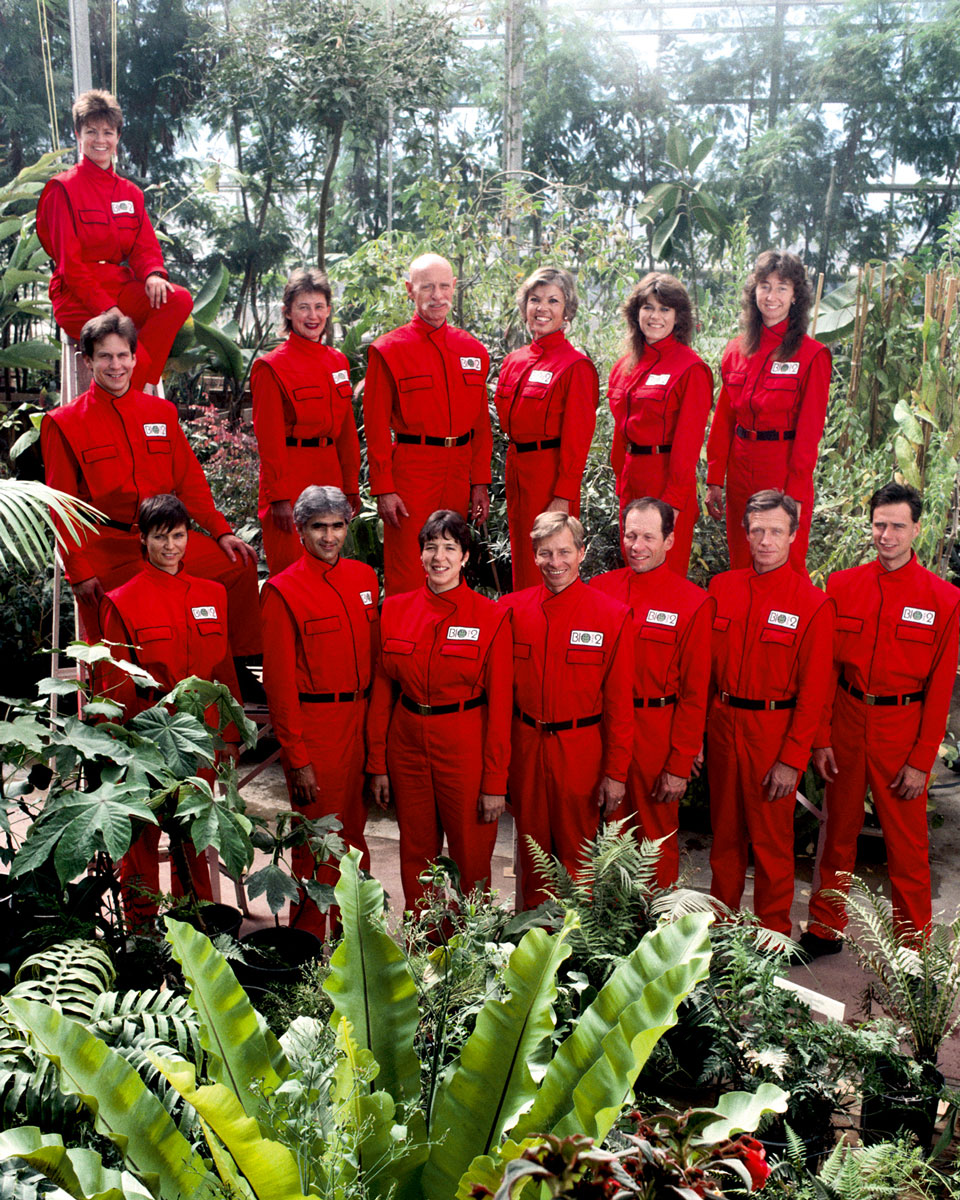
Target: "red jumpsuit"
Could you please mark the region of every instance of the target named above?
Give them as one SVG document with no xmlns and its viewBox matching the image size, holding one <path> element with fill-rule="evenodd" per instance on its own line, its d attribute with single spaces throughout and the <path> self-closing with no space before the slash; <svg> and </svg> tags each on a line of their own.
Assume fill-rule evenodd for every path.
<svg viewBox="0 0 960 1200">
<path fill-rule="evenodd" d="M 839 771 L 835 781 L 826 785 L 826 825 L 821 834 L 820 881 L 810 905 L 811 931 L 826 938 L 846 927 L 845 907 L 822 893 L 831 889 L 846 891 L 856 860 L 857 838 L 864 820 L 864 797 L 868 787 L 884 833 L 895 917 L 899 922 L 920 932 L 931 921 L 931 885 L 929 864 L 926 787 L 914 801 L 901 798 L 888 786 L 905 763 L 927 774 L 935 762 L 946 725 L 957 667 L 959 590 L 921 566 L 914 557 L 900 569 L 889 572 L 877 561 L 830 575 L 826 591 L 837 603 L 837 638 L 831 687 L 815 746 L 832 746 Z M 878 703 L 865 697 L 899 697 L 900 703 Z M 860 692 L 860 697 L 837 684 L 840 678 Z"/>
<path fill-rule="evenodd" d="M 440 855 L 445 832 L 450 857 L 459 865 L 463 893 L 489 879 L 498 823 L 478 820 L 479 794 L 506 795 L 509 758 L 512 685 L 512 646 L 509 614 L 462 583 L 455 588 L 436 595 L 424 584 L 419 591 L 388 598 L 382 607 L 382 654 L 373 689 L 368 722 L 368 773 L 389 775 L 400 832 L 401 875 L 406 909 L 414 909 L 426 891 L 418 876 Z M 456 709 L 426 714 L 415 710 L 417 705 Z"/>
<path fill-rule="evenodd" d="M 519 903 L 530 909 L 545 900 L 543 878 L 536 872 L 526 839 L 530 835 L 543 850 L 558 857 L 569 872 L 575 873 L 581 863 L 584 842 L 595 838 L 600 823 L 596 792 L 604 776 L 626 782 L 633 750 L 633 661 L 628 629 L 629 609 L 578 579 L 556 595 L 542 585 L 506 595 L 501 602 L 513 611 L 514 638 L 514 710 L 510 780 L 510 799 L 517 826 L 520 866 Z M 570 726 L 554 730 L 535 727 L 537 722 Z"/>
<path fill-rule="evenodd" d="M 78 338 L 85 322 L 115 306 L 132 318 L 139 332 L 133 387 L 159 381 L 176 334 L 192 311 L 192 299 L 186 289 L 176 285 L 159 309 L 150 308 L 143 283 L 151 273 L 167 278 L 162 252 L 146 210 L 142 191 L 131 182 L 83 157 L 79 163 L 48 182 L 38 201 L 36 227 L 40 242 L 55 264 L 49 288 L 55 321 L 72 338 Z"/>
<path fill-rule="evenodd" d="M 533 586 L 541 582 L 529 535 L 535 517 L 557 496 L 569 501 L 569 513 L 579 517 L 581 479 L 594 432 L 599 391 L 597 371 L 590 358 L 570 345 L 561 329 L 506 356 L 497 383 L 495 402 L 502 430 L 509 439 L 505 468 L 507 508 L 511 547 L 513 591 Z"/>
<path fill-rule="evenodd" d="M 652 801 L 653 786 L 662 771 L 687 779 L 702 743 L 710 678 L 711 627 L 716 604 L 703 589 L 676 575 L 665 563 L 649 572 L 636 573 L 626 567 L 592 579 L 590 584 L 632 609 L 634 669 L 634 744 L 625 802 L 610 818 L 635 817 L 637 831 L 642 838 L 665 839 L 657 867 L 657 884 L 664 888 L 676 882 L 680 870 L 677 835 L 679 802 Z"/>
<path fill-rule="evenodd" d="M 685 578 L 688 570 L 694 527 L 699 511 L 696 471 L 713 396 L 712 371 L 692 349 L 669 336 L 645 347 L 643 357 L 631 370 L 627 356 L 617 361 L 609 377 L 608 400 L 616 424 L 610 459 L 616 478 L 621 514 L 629 501 L 647 496 L 663 500 L 679 511 L 675 521 L 675 541 L 666 558 L 669 568 Z"/>
<path fill-rule="evenodd" d="M 343 825 L 341 836 L 349 845 L 361 849 L 363 869 L 371 869 L 364 833 L 366 807 L 363 798 L 366 702 L 379 652 L 379 584 L 374 571 L 365 564 L 341 556 L 333 566 L 304 552 L 298 562 L 271 578 L 261 592 L 264 639 L 264 683 L 273 728 L 283 750 L 284 764 L 287 771 L 313 764 L 317 782 L 317 799 L 313 804 L 295 809 L 311 819 L 335 813 Z M 291 922 L 323 937 L 324 919 L 311 902 L 290 911 Z M 308 847 L 294 847 L 293 866 L 302 879 L 313 874 L 314 860 Z M 329 880 L 318 870 L 317 877 L 335 883 L 335 871 Z"/>
<path fill-rule="evenodd" d="M 711 894 L 733 910 L 740 906 L 746 872 L 748 842 L 753 846 L 755 865 L 754 909 L 764 926 L 789 936 L 794 885 L 793 822 L 795 790 L 784 798 L 768 801 L 761 781 L 778 760 L 800 772 L 805 770 L 828 691 L 834 627 L 834 604 L 789 564 L 759 575 L 752 567 L 715 576 L 708 587 L 717 604 L 713 627 L 712 697 L 708 713 L 707 762 L 713 832 Z M 777 702 L 778 708 L 750 708 L 749 702 Z"/>
<path fill-rule="evenodd" d="M 180 427 L 173 403 L 130 389 L 119 399 L 95 384 L 74 402 L 45 413 L 41 426 L 41 443 L 47 485 L 96 505 L 112 522 L 78 544 L 59 521 L 58 526 L 68 541 L 64 553 L 67 576 L 75 584 L 97 576 L 106 592 L 130 579 L 141 567 L 140 541 L 135 523 L 142 500 L 160 493 L 176 493 L 194 520 L 217 539 L 231 529 L 216 508 L 204 474 Z M 194 531 L 190 536 L 183 566 L 192 575 L 219 580 L 227 589 L 230 641 L 234 655 L 256 654 L 261 648 L 255 565 L 231 562 L 212 538 Z M 101 635 L 96 605 L 79 603 L 81 620 L 87 639 L 95 642 Z"/>
<path fill-rule="evenodd" d="M 786 321 L 763 329 L 759 349 L 750 357 L 743 355 L 738 338 L 727 344 L 721 363 L 722 386 L 707 442 L 708 485 L 726 486 L 726 523 L 731 569 L 750 567 L 751 557 L 742 522 L 746 502 L 757 490 L 779 488 L 802 505 L 799 532 L 791 548 L 791 561 L 804 574 L 814 496 L 813 474 L 824 425 L 830 385 L 831 353 L 827 348 L 806 335 L 787 362 L 775 357 L 788 327 Z"/>
<path fill-rule="evenodd" d="M 272 575 L 297 561 L 303 551 L 297 532 L 285 533 L 276 527 L 271 514 L 270 503 L 287 500 L 293 506 L 303 489 L 311 484 L 336 486 L 349 495 L 359 494 L 360 451 L 352 404 L 349 363 L 341 352 L 291 332 L 284 344 L 254 362 L 251 374 L 254 426 L 260 458 L 259 497 L 258 511 L 263 533 L 264 551 Z"/>
<path fill-rule="evenodd" d="M 226 684 L 239 702 L 239 687 L 228 644 L 226 592 L 221 584 L 192 576 L 182 569 L 173 576 L 145 562 L 137 575 L 102 598 L 99 620 L 114 657 L 137 663 L 156 679 L 162 691 L 156 693 L 135 687 L 129 675 L 105 667 L 100 691 L 124 706 L 126 721 L 155 704 L 158 698 L 190 675 Z M 158 851 L 160 827 L 147 824 L 121 861 L 120 875 L 128 917 L 137 926 L 159 911 L 153 896 L 159 891 Z M 186 843 L 183 847 L 199 899 L 213 900 L 206 859 Z M 183 885 L 173 863 L 171 869 L 173 895 L 183 895 Z M 226 741 L 239 742 L 238 732 L 232 724 L 223 732 Z M 216 729 L 218 717 L 215 705 L 206 719 Z M 199 773 L 212 781 L 213 773 L 205 770 Z"/>
<path fill-rule="evenodd" d="M 468 516 L 470 485 L 490 484 L 492 440 L 486 388 L 489 354 L 474 337 L 445 323 L 437 329 L 416 314 L 409 323 L 378 338 L 370 347 L 363 399 L 364 425 L 371 493 L 376 496 L 397 492 L 410 512 L 398 529 L 384 523 L 384 576 L 387 595 L 420 589 L 423 579 L 417 536 L 430 513 L 444 507 Z M 437 445 L 438 440 L 457 444 Z M 391 428 L 397 439 L 391 443 Z"/>
</svg>

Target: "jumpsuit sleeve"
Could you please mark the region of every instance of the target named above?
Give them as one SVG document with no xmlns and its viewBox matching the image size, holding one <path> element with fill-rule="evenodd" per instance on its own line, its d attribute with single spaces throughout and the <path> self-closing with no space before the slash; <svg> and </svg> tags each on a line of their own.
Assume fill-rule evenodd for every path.
<svg viewBox="0 0 960 1200">
<path fill-rule="evenodd" d="M 723 486 L 726 476 L 729 453 L 734 429 L 734 418 L 730 403 L 730 398 L 725 386 L 721 386 L 719 397 L 714 412 L 707 442 L 707 485 Z"/>
<path fill-rule="evenodd" d="M 193 519 L 216 539 L 232 532 L 230 525 L 216 508 L 210 488 L 202 469 L 181 428 L 174 411 L 172 420 L 176 423 L 176 432 L 174 436 L 174 473 L 177 494 Z"/>
<path fill-rule="evenodd" d="M 579 500 L 583 473 L 594 433 L 599 395 L 599 381 L 596 367 L 590 359 L 583 359 L 574 364 L 567 373 L 565 384 L 567 393 L 564 411 L 555 495 L 571 501 Z"/>
<path fill-rule="evenodd" d="M 625 782 L 632 759 L 634 738 L 633 681 L 634 672 L 633 649 L 628 627 L 632 619 L 627 609 L 619 630 L 610 666 L 603 688 L 604 775 L 618 782 Z"/>
<path fill-rule="evenodd" d="M 167 273 L 164 263 L 164 258 L 152 223 L 146 211 L 142 192 L 136 188 L 135 208 L 139 219 L 139 226 L 136 238 L 128 256 L 128 260 L 136 278 L 142 281 L 152 274 L 157 274 L 166 279 Z"/>
<path fill-rule="evenodd" d="M 382 356 L 375 346 L 371 345 L 368 352 L 368 362 L 363 396 L 364 436 L 367 448 L 370 491 L 373 496 L 394 492 L 395 487 L 392 470 L 392 445 L 390 433 L 390 425 L 396 394 L 395 382 Z"/>
<path fill-rule="evenodd" d="M 712 626 L 717 602 L 709 596 L 699 607 L 688 627 L 680 653 L 679 691 L 670 734 L 670 750 L 665 763 L 665 770 L 678 777 L 689 778 L 694 760 L 702 744 L 711 671 L 711 650 Z"/>
<path fill-rule="evenodd" d="M 297 660 L 297 639 L 295 623 L 285 602 L 276 589 L 267 583 L 261 592 L 261 613 L 263 633 L 263 684 L 266 694 L 271 721 L 277 738 L 283 748 L 288 765 L 294 770 L 310 765 L 311 759 L 304 741 L 296 674 Z"/>
<path fill-rule="evenodd" d="M 835 636 L 834 645 L 834 653 L 831 659 L 828 684 L 819 724 L 813 743 L 814 749 L 832 747 L 833 743 L 832 726 L 832 717 L 841 669 L 841 665 L 837 658 L 841 639 Z M 831 577 L 827 581 L 826 588 L 827 596 L 831 595 Z"/>
<path fill-rule="evenodd" d="M 74 454 L 55 421 L 48 415 L 41 421 L 41 447 L 46 485 L 73 497 L 80 498 L 80 484 L 82 476 Z M 61 548 L 66 572 L 71 583 L 76 584 L 94 577 L 95 571 L 83 552 L 83 547 L 88 538 L 96 538 L 96 532 L 88 530 L 78 530 L 78 535 L 82 540 L 78 542 L 57 515 L 51 513 L 55 526 L 65 540 Z"/>
<path fill-rule="evenodd" d="M 489 485 L 492 480 L 491 460 L 492 456 L 492 434 L 489 402 L 487 396 L 487 377 L 489 369 L 489 354 L 483 350 L 484 373 L 482 394 L 483 400 L 478 410 L 471 447 L 471 457 L 470 480 L 471 485 Z"/>
<path fill-rule="evenodd" d="M 958 608 L 955 607 L 949 617 L 938 648 L 931 671 L 927 678 L 919 731 L 917 739 L 905 763 L 928 774 L 935 762 L 947 723 L 957 668 L 959 632 L 958 627 Z"/>
<path fill-rule="evenodd" d="M 831 369 L 831 352 L 823 346 L 812 361 L 805 380 L 799 408 L 795 438 L 791 444 L 790 458 L 784 488 L 784 492 L 800 502 L 807 502 L 812 486 L 812 479 L 825 422 L 829 393 Z"/>
<path fill-rule="evenodd" d="M 343 490 L 346 495 L 359 494 L 359 477 L 361 457 L 359 441 L 352 404 L 348 403 L 342 424 L 335 440 L 337 454 L 341 469 L 343 481 Z"/>
<path fill-rule="evenodd" d="M 713 397 L 713 381 L 711 371 L 705 363 L 695 363 L 683 376 L 679 383 L 680 406 L 669 459 L 669 473 L 662 499 L 676 509 L 681 509 L 688 500 L 691 484 L 696 478 L 696 471 Z"/>
<path fill-rule="evenodd" d="M 120 720 L 125 720 L 136 711 L 136 688 L 131 676 L 113 666 L 111 661 L 104 660 L 96 665 L 94 677 L 96 693 L 119 704 L 124 708 L 124 715 Z M 132 648 L 133 638 L 127 629 L 119 611 L 107 595 L 100 602 L 99 617 L 103 641 L 111 643 L 110 649 L 112 658 L 132 663 L 136 661 Z"/>
<path fill-rule="evenodd" d="M 106 312 L 115 302 L 112 295 L 102 287 L 95 264 L 84 261 L 72 206 L 64 186 L 54 179 L 46 188 L 41 198 L 50 242 L 51 256 L 69 291 L 82 297 L 91 311 Z"/>
<path fill-rule="evenodd" d="M 379 647 L 382 643 L 382 627 L 378 632 L 378 649 L 367 713 L 366 735 L 367 739 L 367 761 L 365 769 L 368 774 L 387 774 L 386 755 L 387 736 L 396 695 L 393 680 L 385 671 Z"/>
<path fill-rule="evenodd" d="M 487 715 L 484 737 L 481 791 L 489 795 L 506 795 L 510 759 L 513 699 L 513 645 L 511 611 L 497 610 L 495 614 L 500 624 L 491 644 L 485 664 L 484 683 L 487 696 Z"/>
<path fill-rule="evenodd" d="M 273 369 L 260 361 L 256 361 L 251 372 L 253 423 L 258 446 L 262 494 L 267 503 L 287 500 L 293 503 L 285 477 L 286 463 L 286 424 L 283 395 Z"/>
<path fill-rule="evenodd" d="M 798 652 L 798 680 L 797 703 L 778 755 L 780 761 L 800 772 L 805 770 L 809 761 L 811 748 L 821 722 L 824 706 L 827 701 L 831 675 L 822 665 L 833 660 L 834 648 L 834 626 L 835 604 L 829 597 L 815 613 L 807 628 Z"/>
</svg>

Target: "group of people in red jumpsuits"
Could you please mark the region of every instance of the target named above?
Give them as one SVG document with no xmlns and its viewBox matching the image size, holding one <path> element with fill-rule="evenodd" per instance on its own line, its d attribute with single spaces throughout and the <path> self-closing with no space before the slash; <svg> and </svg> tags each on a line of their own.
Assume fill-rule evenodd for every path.
<svg viewBox="0 0 960 1200">
<path fill-rule="evenodd" d="M 921 497 L 910 487 L 891 482 L 869 499 L 875 560 L 831 577 L 824 594 L 804 569 L 814 499 L 813 474 L 829 396 L 830 351 L 806 334 L 812 293 L 801 261 L 789 252 L 761 253 L 743 290 L 741 330 L 722 355 L 720 391 L 707 440 L 707 514 L 726 518 L 731 568 L 701 590 L 686 578 L 699 506 L 696 473 L 714 393 L 712 372 L 691 347 L 694 321 L 684 285 L 661 271 L 645 275 L 627 298 L 625 353 L 610 372 L 608 397 L 616 428 L 611 452 L 625 566 L 584 583 L 580 490 L 600 400 L 597 368 L 566 336 L 579 304 L 572 274 L 554 266 L 533 271 L 516 296 L 531 341 L 504 358 L 493 398 L 507 447 L 505 477 L 514 591 L 496 602 L 470 589 L 471 525 L 488 517 L 492 443 L 486 347 L 446 321 L 457 289 L 450 263 L 433 253 L 414 259 L 405 282 L 413 318 L 371 343 L 362 402 L 368 477 L 384 528 L 384 604 L 376 572 L 342 553 L 360 498 L 361 455 L 348 360 L 330 345 L 333 292 L 320 271 L 295 270 L 283 294 L 284 342 L 255 362 L 250 378 L 260 461 L 259 510 L 270 577 L 257 599 L 255 556 L 221 517 L 171 404 L 139 389 L 157 380 L 190 298 L 168 280 L 141 193 L 112 169 L 121 113 L 110 93 L 84 94 L 73 110 L 82 162 L 48 184 L 38 206 L 38 230 L 56 265 L 50 291 L 58 323 L 81 341 L 94 383 L 76 403 L 47 413 L 40 430 L 48 483 L 93 503 L 107 518 L 95 536 L 69 550 L 65 561 L 88 637 L 105 636 L 165 685 L 193 672 L 238 688 L 238 671 L 263 649 L 263 681 L 294 807 L 309 817 L 337 813 L 345 840 L 365 854 L 366 800 L 396 805 L 405 904 L 414 909 L 425 896 L 424 871 L 446 843 L 466 890 L 489 879 L 498 818 L 509 802 L 519 831 L 519 903 L 532 907 L 545 896 L 532 844 L 576 870 L 602 819 L 626 818 L 638 835 L 659 841 L 659 884 L 678 879 L 677 804 L 706 757 L 713 825 L 712 895 L 737 908 L 753 847 L 756 915 L 773 930 L 791 932 L 793 811 L 798 782 L 810 759 L 827 783 L 819 878 L 801 944 L 809 956 L 839 951 L 845 918 L 842 894 L 853 868 L 868 786 L 886 836 L 895 914 L 906 929 L 924 930 L 932 919 L 925 808 L 927 780 L 944 730 L 957 660 L 959 592 L 916 562 Z M 126 871 L 149 882 L 156 848 L 144 842 Z M 306 901 L 291 916 L 319 931 L 320 914 Z M 116 683 L 129 715 L 143 700 Z"/>
</svg>

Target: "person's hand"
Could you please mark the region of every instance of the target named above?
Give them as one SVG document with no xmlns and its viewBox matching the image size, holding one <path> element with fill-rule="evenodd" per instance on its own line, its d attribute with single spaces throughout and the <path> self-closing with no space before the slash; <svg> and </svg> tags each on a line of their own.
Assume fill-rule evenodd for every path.
<svg viewBox="0 0 960 1200">
<path fill-rule="evenodd" d="M 80 581 L 71 585 L 72 591 L 79 604 L 98 605 L 105 593 L 98 576 L 93 576 L 86 580 Z"/>
<path fill-rule="evenodd" d="M 927 780 L 927 774 L 905 763 L 890 784 L 891 790 L 905 800 L 917 799 L 923 791 Z"/>
<path fill-rule="evenodd" d="M 570 506 L 569 500 L 558 496 L 554 496 L 546 507 L 545 511 L 550 512 L 557 512 L 569 514 Z"/>
<path fill-rule="evenodd" d="M 290 769 L 289 779 L 292 804 L 298 807 L 304 807 L 314 802 L 317 798 L 317 781 L 313 765 L 309 764 L 303 767 Z"/>
<path fill-rule="evenodd" d="M 802 505 L 800 501 L 796 500 L 795 501 L 797 512 L 797 518 L 799 522 L 802 512 Z"/>
<path fill-rule="evenodd" d="M 663 770 L 655 780 L 651 796 L 652 800 L 657 803 L 663 803 L 678 802 L 686 791 L 687 780 Z"/>
<path fill-rule="evenodd" d="M 761 786 L 767 788 L 766 800 L 772 801 L 786 797 L 795 789 L 798 778 L 797 770 L 778 760 L 770 769 L 763 778 Z"/>
<path fill-rule="evenodd" d="M 359 493 L 345 493 L 346 498 L 350 506 L 353 517 L 356 517 L 360 511 L 361 505 L 360 497 Z"/>
<path fill-rule="evenodd" d="M 506 795 L 494 795 L 481 792 L 478 801 L 478 810 L 479 818 L 482 823 L 491 823 L 496 821 L 505 810 L 506 804 Z"/>
<path fill-rule="evenodd" d="M 623 802 L 626 790 L 625 783 L 613 779 L 606 775 L 601 782 L 598 793 L 598 803 L 602 816 L 610 816 Z"/>
<path fill-rule="evenodd" d="M 470 490 L 469 515 L 476 525 L 482 525 L 487 519 L 490 504 L 489 497 L 489 490 L 487 484 L 472 484 Z"/>
<path fill-rule="evenodd" d="M 708 513 L 714 520 L 718 520 L 722 518 L 724 510 L 723 488 L 719 485 L 712 484 L 707 486 L 706 499 L 706 508 Z"/>
<path fill-rule="evenodd" d="M 295 527 L 293 519 L 293 509 L 288 499 L 270 503 L 270 511 L 272 520 L 277 529 L 282 533 L 291 534 L 295 532 Z"/>
<path fill-rule="evenodd" d="M 698 778 L 703 770 L 705 759 L 703 743 L 702 741 L 700 747 L 693 760 L 691 768 L 691 778 Z"/>
<path fill-rule="evenodd" d="M 397 492 L 381 494 L 377 499 L 378 512 L 385 524 L 400 529 L 401 518 L 409 518 L 409 513 L 403 501 Z"/>
<path fill-rule="evenodd" d="M 369 790 L 371 798 L 378 807 L 385 810 L 390 802 L 390 788 L 388 774 L 372 774 L 369 779 Z"/>
<path fill-rule="evenodd" d="M 813 765 L 820 777 L 827 782 L 833 782 L 838 776 L 838 767 L 832 747 L 827 746 L 813 749 L 812 754 Z"/>
<path fill-rule="evenodd" d="M 220 536 L 217 540 L 218 545 L 231 562 L 248 562 L 256 564 L 257 560 L 257 554 L 254 548 L 232 533 L 227 533 Z"/>
<path fill-rule="evenodd" d="M 117 305 L 115 305 L 103 312 L 102 316 L 121 317 L 125 315 Z"/>
<path fill-rule="evenodd" d="M 680 511 L 677 507 L 672 507 L 672 509 L 674 520 L 674 524 L 675 528 L 680 515 Z"/>
<path fill-rule="evenodd" d="M 150 274 L 144 282 L 145 292 L 151 307 L 155 309 L 161 307 L 166 301 L 168 296 L 173 290 L 173 285 L 161 276 L 157 274 Z"/>
</svg>

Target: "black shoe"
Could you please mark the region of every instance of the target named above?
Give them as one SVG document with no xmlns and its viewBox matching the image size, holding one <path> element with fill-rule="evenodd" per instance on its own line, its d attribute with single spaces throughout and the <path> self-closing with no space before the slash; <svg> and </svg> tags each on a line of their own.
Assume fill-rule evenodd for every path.
<svg viewBox="0 0 960 1200">
<path fill-rule="evenodd" d="M 799 945 L 810 960 L 826 956 L 838 954 L 842 950 L 843 942 L 841 938 L 824 938 L 808 930 L 800 935 Z"/>
</svg>

